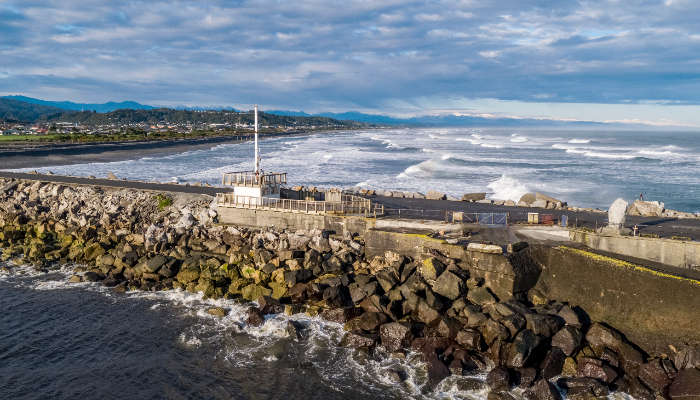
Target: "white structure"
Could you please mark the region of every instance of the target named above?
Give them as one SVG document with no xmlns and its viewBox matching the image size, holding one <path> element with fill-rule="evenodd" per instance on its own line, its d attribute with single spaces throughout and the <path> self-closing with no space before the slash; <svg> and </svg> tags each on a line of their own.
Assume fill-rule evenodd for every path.
<svg viewBox="0 0 700 400">
<path fill-rule="evenodd" d="M 224 194 L 225 202 L 236 205 L 249 206 L 262 206 L 266 203 L 265 199 L 279 199 L 281 185 L 286 184 L 286 173 L 263 173 L 260 167 L 260 159 L 258 141 L 258 108 L 255 104 L 254 113 L 255 136 L 254 139 L 254 170 L 224 173 L 222 179 L 222 184 L 235 187 L 233 193 L 228 193 Z"/>
</svg>

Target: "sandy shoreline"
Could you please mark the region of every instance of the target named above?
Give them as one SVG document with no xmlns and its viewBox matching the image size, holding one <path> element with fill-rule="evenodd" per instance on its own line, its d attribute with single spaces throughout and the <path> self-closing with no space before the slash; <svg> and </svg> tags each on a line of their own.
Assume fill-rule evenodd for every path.
<svg viewBox="0 0 700 400">
<path fill-rule="evenodd" d="M 24 168 L 32 168 L 100 162 L 109 162 L 131 160 L 154 155 L 162 156 L 200 149 L 207 149 L 220 144 L 233 143 L 238 143 L 249 140 L 249 137 L 241 135 L 189 139 L 179 139 L 156 141 L 78 144 L 64 143 L 49 144 L 20 148 L 0 148 L 0 170 L 6 170 Z M 276 134 L 261 136 L 262 141 L 268 137 L 309 135 L 321 132 L 301 132 L 293 133 Z"/>
</svg>

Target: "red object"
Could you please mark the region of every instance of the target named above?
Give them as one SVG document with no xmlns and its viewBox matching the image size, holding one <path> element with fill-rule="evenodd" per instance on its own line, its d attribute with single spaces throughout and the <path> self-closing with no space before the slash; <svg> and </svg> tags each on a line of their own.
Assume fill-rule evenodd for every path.
<svg viewBox="0 0 700 400">
<path fill-rule="evenodd" d="M 540 224 L 547 225 L 552 225 L 554 224 L 553 219 L 553 215 L 551 214 L 540 214 L 540 221 L 539 219 Z"/>
</svg>

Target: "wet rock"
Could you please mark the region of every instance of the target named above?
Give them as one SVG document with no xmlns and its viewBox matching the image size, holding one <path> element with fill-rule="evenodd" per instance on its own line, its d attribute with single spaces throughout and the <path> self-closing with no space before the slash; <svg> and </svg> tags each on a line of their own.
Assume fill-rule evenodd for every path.
<svg viewBox="0 0 700 400">
<path fill-rule="evenodd" d="M 696 368 L 700 369 L 700 345 L 695 346 L 684 346 L 680 348 L 676 352 L 673 357 L 673 362 L 676 368 L 680 370 L 683 369 Z"/>
<path fill-rule="evenodd" d="M 509 373 L 507 369 L 503 367 L 495 367 L 487 374 L 486 381 L 487 384 L 492 391 L 507 391 L 510 387 L 510 377 Z"/>
<path fill-rule="evenodd" d="M 72 275 L 69 280 L 70 283 L 78 283 L 82 281 L 82 278 L 78 275 Z"/>
<path fill-rule="evenodd" d="M 563 369 L 566 358 L 566 355 L 561 349 L 554 347 L 547 354 L 544 359 L 540 364 L 541 377 L 548 379 L 561 374 Z"/>
<path fill-rule="evenodd" d="M 250 301 L 254 301 L 263 296 L 269 296 L 272 294 L 272 290 L 268 288 L 255 284 L 251 284 L 246 286 L 241 289 L 241 296 L 245 299 Z"/>
<path fill-rule="evenodd" d="M 464 290 L 464 284 L 462 279 L 449 271 L 445 271 L 440 275 L 432 286 L 433 291 L 451 300 L 454 300 L 461 296 Z"/>
<path fill-rule="evenodd" d="M 474 329 L 466 329 L 458 332 L 456 336 L 456 342 L 462 346 L 468 349 L 481 350 L 481 334 L 478 330 Z"/>
<path fill-rule="evenodd" d="M 387 372 L 389 378 L 392 382 L 397 383 L 403 382 L 408 379 L 408 374 L 404 371 L 400 369 L 392 369 Z"/>
<path fill-rule="evenodd" d="M 700 399 L 700 370 L 694 368 L 690 368 L 679 371 L 678 374 L 669 388 L 669 395 L 672 400 L 696 400 Z"/>
<path fill-rule="evenodd" d="M 609 392 L 608 388 L 605 385 L 593 378 L 579 377 L 577 378 L 561 378 L 557 381 L 557 385 L 562 388 L 567 390 L 567 398 L 588 399 L 592 397 L 598 397 L 607 396 Z"/>
<path fill-rule="evenodd" d="M 552 338 L 551 345 L 560 349 L 568 356 L 573 355 L 580 347 L 583 335 L 579 329 L 573 326 L 567 325 L 557 332 Z"/>
<path fill-rule="evenodd" d="M 528 389 L 524 395 L 524 397 L 528 399 L 539 400 L 560 400 L 562 399 L 561 395 L 554 385 L 545 379 L 541 379 L 535 383 L 531 389 Z"/>
<path fill-rule="evenodd" d="M 144 272 L 155 273 L 159 268 L 165 264 L 169 260 L 165 256 L 161 255 L 156 255 L 153 257 L 148 259 L 143 265 L 145 270 Z"/>
<path fill-rule="evenodd" d="M 576 311 L 569 306 L 564 306 L 558 311 L 557 315 L 564 320 L 566 325 L 572 326 L 580 329 L 583 325 L 580 317 Z"/>
<path fill-rule="evenodd" d="M 347 332 L 342 339 L 340 344 L 345 347 L 362 348 L 370 348 L 374 347 L 377 341 L 377 335 L 368 334 L 351 332 Z"/>
<path fill-rule="evenodd" d="M 89 271 L 83 274 L 82 280 L 88 282 L 97 282 L 102 280 L 106 277 L 100 273 L 95 272 L 91 271 Z"/>
<path fill-rule="evenodd" d="M 176 276 L 176 280 L 184 284 L 186 284 L 198 280 L 201 272 L 197 269 L 192 268 L 190 269 L 182 269 Z"/>
<path fill-rule="evenodd" d="M 565 322 L 560 317 L 544 314 L 527 314 L 525 317 L 527 321 L 527 328 L 533 331 L 537 335 L 549 338 L 551 337 L 561 329 Z"/>
<path fill-rule="evenodd" d="M 618 376 L 617 372 L 611 367 L 605 364 L 600 360 L 587 357 L 582 357 L 577 360 L 577 375 L 580 377 L 587 377 L 594 378 L 602 382 L 609 383 L 613 382 Z"/>
<path fill-rule="evenodd" d="M 482 334 L 485 341 L 487 345 L 491 345 L 497 340 L 507 340 L 509 337 L 509 331 L 503 325 L 496 321 L 490 319 L 485 322 L 482 328 Z"/>
<path fill-rule="evenodd" d="M 348 307 L 344 308 L 338 308 L 325 310 L 321 312 L 321 317 L 329 321 L 344 324 L 350 320 L 357 317 L 362 313 L 362 309 L 354 307 Z"/>
<path fill-rule="evenodd" d="M 207 313 L 214 316 L 221 318 L 227 315 L 228 311 L 225 309 L 221 307 L 212 307 L 208 309 L 207 308 Z"/>
<path fill-rule="evenodd" d="M 428 325 L 432 324 L 440 318 L 440 313 L 429 305 L 425 300 L 419 298 L 417 304 L 417 316 L 418 320 Z"/>
<path fill-rule="evenodd" d="M 305 329 L 304 325 L 296 321 L 288 320 L 285 330 L 290 337 L 299 340 L 303 339 L 305 336 L 305 332 L 304 334 Z"/>
<path fill-rule="evenodd" d="M 246 322 L 248 325 L 257 327 L 264 324 L 264 316 L 261 310 L 255 307 L 250 307 L 247 312 Z"/>
<path fill-rule="evenodd" d="M 359 317 L 359 327 L 363 330 L 369 332 L 376 331 L 379 327 L 381 325 L 387 321 L 387 317 L 385 314 L 378 312 L 367 312 Z"/>
<path fill-rule="evenodd" d="M 667 386 L 671 384 L 671 380 L 661 363 L 660 359 L 654 359 L 642 365 L 639 370 L 638 377 L 645 385 L 656 392 L 663 392 Z"/>
<path fill-rule="evenodd" d="M 521 388 L 525 389 L 531 387 L 535 381 L 537 377 L 537 370 L 534 368 L 519 368 L 514 371 L 514 384 Z"/>
<path fill-rule="evenodd" d="M 380 326 L 380 336 L 382 345 L 388 350 L 386 351 L 394 352 L 398 351 L 409 346 L 413 338 L 410 327 L 408 324 L 396 322 L 390 322 L 392 323 L 387 323 Z"/>
<path fill-rule="evenodd" d="M 527 329 L 518 334 L 508 348 L 507 355 L 506 365 L 513 368 L 519 368 L 524 367 L 527 363 L 534 350 L 537 346 L 539 341 L 534 333 L 531 330 Z"/>
<path fill-rule="evenodd" d="M 624 370 L 629 371 L 636 369 L 643 363 L 644 359 L 642 353 L 626 342 L 620 333 L 613 329 L 605 326 L 599 323 L 594 323 L 589 329 L 585 337 L 592 348 L 599 354 L 607 347 L 615 351 L 620 357 L 623 364 L 622 366 Z"/>
<path fill-rule="evenodd" d="M 427 354 L 424 353 L 424 360 L 427 365 L 428 381 L 428 387 L 434 387 L 444 379 L 451 375 L 450 371 L 448 367 L 443 361 L 439 359 L 437 353 L 433 352 Z"/>
</svg>

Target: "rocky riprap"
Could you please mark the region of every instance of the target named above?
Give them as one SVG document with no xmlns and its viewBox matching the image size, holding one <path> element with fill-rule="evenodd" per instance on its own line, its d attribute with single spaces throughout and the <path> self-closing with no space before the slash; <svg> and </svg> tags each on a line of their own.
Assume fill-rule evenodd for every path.
<svg viewBox="0 0 700 400">
<path fill-rule="evenodd" d="M 697 399 L 700 394 L 700 347 L 679 349 L 669 357 L 651 358 L 612 328 L 589 320 L 583 310 L 543 298 L 534 291 L 526 297 L 499 300 L 479 279 L 470 276 L 469 266 L 433 251 L 417 260 L 388 251 L 384 256 L 366 260 L 362 236 L 321 231 L 282 232 L 216 225 L 217 212 L 210 206 L 212 198 L 82 186 L 78 187 L 13 180 L 0 181 L 0 244 L 3 261 L 12 260 L 49 270 L 56 264 L 76 263 L 71 282 L 97 281 L 118 291 L 179 289 L 203 293 L 204 297 L 239 299 L 258 302 L 249 309 L 247 322 L 252 325 L 263 324 L 265 314 L 303 312 L 343 324 L 346 332 L 340 344 L 362 349 L 401 357 L 409 349 L 420 353 L 427 366 L 430 386 L 449 376 L 489 370 L 486 382 L 492 399 L 513 398 L 512 389 L 519 386 L 527 399 L 558 399 L 562 388 L 572 400 L 604 396 L 613 390 L 627 392 L 640 399 L 666 398 Z M 288 333 L 295 336 L 303 335 L 302 327 L 290 322 Z M 227 314 L 224 308 L 212 308 L 208 312 L 219 317 Z M 398 372 L 394 375 L 397 382 L 407 378 Z"/>
</svg>

